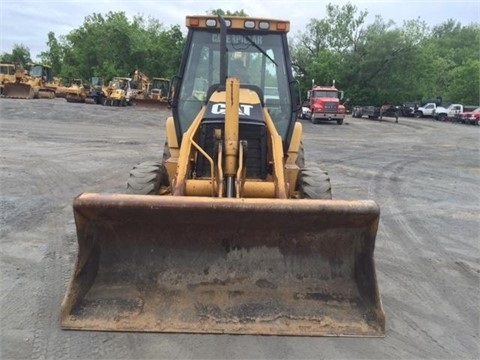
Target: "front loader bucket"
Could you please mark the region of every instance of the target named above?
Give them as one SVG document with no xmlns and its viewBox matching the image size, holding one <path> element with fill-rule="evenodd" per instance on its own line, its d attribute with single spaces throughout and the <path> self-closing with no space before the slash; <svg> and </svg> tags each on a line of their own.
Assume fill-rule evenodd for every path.
<svg viewBox="0 0 480 360">
<path fill-rule="evenodd" d="M 4 87 L 4 97 L 9 98 L 26 99 L 30 99 L 34 98 L 34 91 L 33 87 L 27 84 L 21 83 L 7 83 Z"/>
<path fill-rule="evenodd" d="M 385 318 L 377 285 L 373 256 L 379 216 L 378 206 L 372 201 L 245 199 L 105 194 L 82 194 L 73 201 L 79 248 L 77 261 L 61 308 L 61 324 L 64 329 L 131 331 L 321 336 L 384 336 Z"/>
<path fill-rule="evenodd" d="M 153 109 L 162 109 L 167 107 L 169 102 L 151 99 L 141 99 L 137 98 L 135 101 L 136 107 L 140 108 Z"/>
</svg>

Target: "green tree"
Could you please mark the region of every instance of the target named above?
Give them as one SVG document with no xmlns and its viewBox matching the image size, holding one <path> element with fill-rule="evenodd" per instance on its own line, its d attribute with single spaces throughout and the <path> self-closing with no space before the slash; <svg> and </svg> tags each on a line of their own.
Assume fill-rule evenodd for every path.
<svg viewBox="0 0 480 360">
<path fill-rule="evenodd" d="M 62 44 L 63 50 L 62 76 L 70 77 L 74 76 L 88 79 L 93 76 L 98 76 L 109 79 L 115 76 L 130 76 L 137 69 L 151 77 L 160 76 L 169 77 L 176 73 L 178 66 L 184 42 L 183 35 L 178 25 L 165 29 L 158 20 L 151 18 L 146 19 L 142 16 L 135 16 L 131 22 L 123 12 L 110 12 L 104 16 L 95 13 L 85 18 L 84 24 L 66 35 Z"/>
<path fill-rule="evenodd" d="M 397 27 L 393 21 L 386 22 L 378 15 L 373 23 L 366 27 L 355 48 L 344 56 L 346 65 L 343 69 L 341 79 L 348 88 L 354 89 L 354 93 L 348 94 L 360 105 L 379 105 L 387 103 L 401 103 L 405 98 L 409 98 L 414 95 L 411 90 L 416 81 L 414 69 L 417 58 L 416 49 L 418 39 L 426 25 L 417 20 L 417 26 L 407 22 L 403 27 Z"/>
<path fill-rule="evenodd" d="M 29 48 L 21 44 L 14 44 L 13 48 L 11 53 L 3 53 L 0 58 L 2 62 L 19 64 L 24 67 L 28 67 L 28 64 L 32 64 L 32 61 Z"/>
<path fill-rule="evenodd" d="M 63 54 L 63 48 L 57 39 L 54 32 L 48 32 L 48 39 L 47 43 L 49 50 L 40 53 L 39 57 L 42 63 L 50 65 L 52 69 L 53 74 L 60 74 L 62 70 Z"/>
<path fill-rule="evenodd" d="M 233 12 L 228 10 L 226 11 L 223 10 L 219 8 L 220 9 L 216 9 L 207 11 L 207 14 L 210 15 L 231 16 L 235 16 L 248 17 L 248 16 L 243 9 L 234 11 Z"/>
<path fill-rule="evenodd" d="M 306 28 L 305 32 L 297 34 L 291 42 L 292 65 L 301 83 L 301 88 L 310 88 L 312 79 L 315 79 L 316 83 L 326 85 L 331 84 L 333 80 L 337 80 L 337 84 L 342 73 L 344 56 L 347 52 L 354 50 L 362 34 L 364 21 L 368 13 L 365 11 L 359 11 L 355 5 L 348 3 L 343 6 L 328 4 L 326 8 L 327 12 L 327 16 L 322 19 L 311 19 Z"/>
</svg>

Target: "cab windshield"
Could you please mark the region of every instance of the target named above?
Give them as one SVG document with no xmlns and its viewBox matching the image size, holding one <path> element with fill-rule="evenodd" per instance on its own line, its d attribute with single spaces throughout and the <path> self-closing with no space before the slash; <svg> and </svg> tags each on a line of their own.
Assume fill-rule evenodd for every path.
<svg viewBox="0 0 480 360">
<path fill-rule="evenodd" d="M 313 97 L 317 98 L 321 97 L 324 98 L 338 98 L 338 92 L 336 91 L 328 91 L 317 90 L 313 91 Z"/>
<path fill-rule="evenodd" d="M 44 72 L 42 67 L 40 66 L 34 66 L 30 69 L 29 74 L 34 77 L 39 77 L 43 76 L 45 72 Z"/>
<path fill-rule="evenodd" d="M 240 84 L 259 86 L 264 95 L 263 100 L 268 108 L 268 102 L 273 97 L 268 95 L 275 89 L 275 107 L 272 106 L 270 113 L 282 138 L 285 139 L 292 107 L 283 43 L 282 33 L 250 33 L 243 31 L 239 33 L 231 30 L 227 36 L 227 42 L 228 76 L 234 76 L 240 78 Z M 220 33 L 207 30 L 196 30 L 192 35 L 184 76 L 179 87 L 178 104 L 178 113 L 182 134 L 188 128 L 206 100 L 207 92 L 210 86 L 220 83 Z"/>
</svg>

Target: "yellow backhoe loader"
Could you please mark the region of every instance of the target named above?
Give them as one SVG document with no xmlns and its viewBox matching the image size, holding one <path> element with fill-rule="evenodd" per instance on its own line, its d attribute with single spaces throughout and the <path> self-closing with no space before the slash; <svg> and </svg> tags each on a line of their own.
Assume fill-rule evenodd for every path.
<svg viewBox="0 0 480 360">
<path fill-rule="evenodd" d="M 110 106 L 119 106 L 134 105 L 135 101 L 137 90 L 132 88 L 132 78 L 122 77 L 114 77 L 110 82 L 104 99 L 103 105 Z"/>
<path fill-rule="evenodd" d="M 324 336 L 384 336 L 385 318 L 377 283 L 374 262 L 375 239 L 379 220 L 379 206 L 372 200 L 332 200 L 329 176 L 317 166 L 305 166 L 301 123 L 296 121 L 295 92 L 287 41 L 288 21 L 238 17 L 188 16 L 186 22 L 189 32 L 172 99 L 172 116 L 166 120 L 167 139 L 163 155 L 136 165 L 130 173 L 126 194 L 84 193 L 75 198 L 73 204 L 78 243 L 78 256 L 61 308 L 61 326 L 66 329 L 88 330 Z M 274 86 L 279 90 L 279 100 L 270 108 L 264 98 L 264 89 Z M 196 78 L 205 78 L 209 86 L 201 100 L 195 94 Z"/>
</svg>

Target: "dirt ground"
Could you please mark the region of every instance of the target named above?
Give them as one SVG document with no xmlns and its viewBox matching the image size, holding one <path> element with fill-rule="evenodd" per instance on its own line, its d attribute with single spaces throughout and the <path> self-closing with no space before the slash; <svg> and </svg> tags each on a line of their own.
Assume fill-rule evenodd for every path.
<svg viewBox="0 0 480 360">
<path fill-rule="evenodd" d="M 68 103 L 64 99 L 44 100 L 24 100 L 0 99 L 1 178 L 0 187 L 1 243 L 0 256 L 1 291 L 0 300 L 1 331 L 0 354 L 1 359 L 209 359 L 279 358 L 300 359 L 479 359 L 480 248 L 480 127 L 439 122 L 429 119 L 400 119 L 397 125 L 393 119 L 375 120 L 347 118 L 343 126 L 327 123 L 314 125 L 303 119 L 306 160 L 322 164 L 329 171 L 335 199 L 373 199 L 380 205 L 381 215 L 375 253 L 378 282 L 387 319 L 385 338 L 325 338 L 270 336 L 192 335 L 183 334 L 94 332 L 61 330 L 59 324 L 60 307 L 77 253 L 77 247 L 72 208 L 72 199 L 81 192 L 125 192 L 126 180 L 133 165 L 143 160 L 160 160 L 163 150 L 167 111 L 142 110 L 134 107 L 118 108 Z"/>
</svg>

